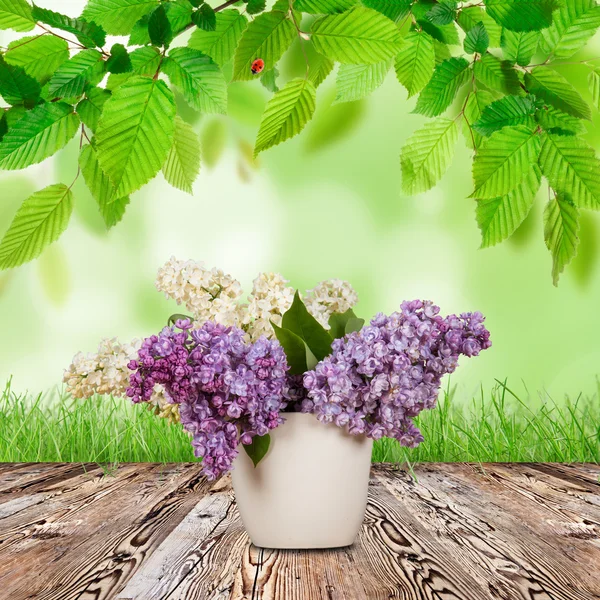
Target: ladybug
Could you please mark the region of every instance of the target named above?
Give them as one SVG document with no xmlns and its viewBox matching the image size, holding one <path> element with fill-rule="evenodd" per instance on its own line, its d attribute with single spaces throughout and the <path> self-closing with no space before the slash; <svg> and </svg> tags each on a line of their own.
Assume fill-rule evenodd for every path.
<svg viewBox="0 0 600 600">
<path fill-rule="evenodd" d="M 254 60 L 251 66 L 251 70 L 253 74 L 258 74 L 262 72 L 264 70 L 265 64 L 264 60 L 260 58 L 259 58 L 255 60 Z"/>
</svg>

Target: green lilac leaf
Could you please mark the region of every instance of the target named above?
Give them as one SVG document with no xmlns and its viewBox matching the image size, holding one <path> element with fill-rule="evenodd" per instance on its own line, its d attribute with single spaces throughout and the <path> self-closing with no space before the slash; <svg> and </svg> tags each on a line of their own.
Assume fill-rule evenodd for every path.
<svg viewBox="0 0 600 600">
<path fill-rule="evenodd" d="M 73 210 L 73 197 L 70 188 L 63 184 L 55 184 L 47 187 L 26 199 L 17 212 L 0 245 L 0 269 L 7 269 L 17 267 L 38 257 L 46 247 L 57 240 L 67 227 Z"/>
<path fill-rule="evenodd" d="M 346 325 L 345 332 L 347 334 L 360 331 L 363 327 L 365 323 L 365 320 L 361 318 L 352 318 L 348 320 Z"/>
<path fill-rule="evenodd" d="M 352 309 L 348 309 L 345 313 L 334 313 L 329 317 L 328 324 L 330 328 L 329 333 L 335 339 L 343 338 L 346 334 L 346 328 L 350 320 L 357 319 L 356 315 Z"/>
<path fill-rule="evenodd" d="M 75 35 L 81 44 L 88 48 L 102 47 L 106 42 L 106 33 L 102 27 L 93 22 L 88 23 L 85 19 L 75 19 L 60 13 L 33 5 L 32 14 L 34 20 L 42 22 L 54 28 L 62 30 Z"/>
<path fill-rule="evenodd" d="M 14 105 L 22 104 L 29 107 L 35 105 L 39 100 L 41 92 L 41 87 L 38 81 L 30 76 L 21 67 L 8 64 L 1 55 L 0 58 L 0 94 L 7 104 Z"/>
<path fill-rule="evenodd" d="M 28 75 L 38 80 L 42 85 L 46 83 L 56 71 L 70 56 L 67 42 L 54 36 L 45 34 L 38 36 L 31 36 L 14 41 L 9 45 L 4 57 L 7 63 L 23 68 Z"/>
<path fill-rule="evenodd" d="M 431 79 L 419 96 L 414 112 L 431 117 L 440 115 L 452 104 L 459 90 L 469 79 L 469 62 L 464 58 L 460 57 L 452 57 L 436 67 Z"/>
<path fill-rule="evenodd" d="M 104 63 L 102 59 L 102 54 L 96 50 L 88 49 L 78 53 L 61 65 L 49 82 L 49 93 L 52 98 L 66 98 L 77 97 L 83 94 L 86 84 L 91 83 L 95 85 L 101 80 L 104 74 Z"/>
<path fill-rule="evenodd" d="M 35 20 L 32 15 L 32 10 L 30 5 L 24 0 L 0 0 L 0 30 L 11 29 L 18 32 L 26 32 L 32 30 L 35 26 Z"/>
<path fill-rule="evenodd" d="M 0 145 L 0 168 L 7 170 L 18 170 L 40 162 L 52 155 L 65 146 L 74 137 L 80 122 L 78 116 L 74 114 L 73 107 L 65 103 L 58 102 L 39 105 L 24 114 L 4 137 Z"/>
<path fill-rule="evenodd" d="M 308 354 L 310 351 L 304 341 L 295 333 L 285 328 L 279 326 L 271 322 L 274 332 L 286 355 L 290 375 L 301 375 L 309 370 L 308 363 Z"/>
<path fill-rule="evenodd" d="M 203 3 L 192 15 L 192 22 L 200 29 L 213 32 L 216 31 L 216 15 L 212 7 L 205 3 Z"/>
<path fill-rule="evenodd" d="M 473 72 L 476 79 L 490 89 L 498 91 L 504 94 L 518 94 L 522 92 L 521 83 L 517 72 L 509 61 L 502 61 L 498 58 L 490 53 L 485 53 L 479 60 L 475 61 L 473 68 Z"/>
<path fill-rule="evenodd" d="M 100 88 L 92 88 L 86 91 L 86 97 L 77 104 L 76 111 L 84 125 L 93 132 L 95 132 L 105 103 L 111 96 L 111 91 Z"/>
<path fill-rule="evenodd" d="M 313 116 L 316 104 L 316 90 L 311 81 L 303 79 L 294 79 L 287 83 L 267 104 L 261 122 L 255 146 L 255 156 L 261 152 L 286 140 L 300 133 L 307 123 Z"/>
<path fill-rule="evenodd" d="M 479 120 L 473 124 L 474 129 L 484 136 L 489 136 L 498 130 L 508 126 L 524 125 L 531 129 L 535 128 L 535 122 L 534 117 L 536 110 L 535 104 L 531 98 L 527 97 L 506 96 L 496 101 L 495 101 L 485 108 Z"/>
<path fill-rule="evenodd" d="M 486 9 L 489 15 L 500 25 L 510 30 L 519 32 L 526 31 L 537 31 L 548 27 L 552 22 L 552 13 L 556 5 L 556 0 L 485 0 Z"/>
<path fill-rule="evenodd" d="M 255 468 L 266 455 L 270 446 L 270 434 L 266 434 L 262 436 L 255 435 L 252 439 L 251 444 L 241 444 L 247 454 L 253 462 Z"/>
<path fill-rule="evenodd" d="M 174 187 L 193 195 L 193 184 L 199 174 L 200 168 L 200 144 L 199 139 L 192 126 L 185 122 L 178 116 L 175 117 L 175 127 L 172 147 L 162 168 L 162 171 L 166 181 Z"/>
<path fill-rule="evenodd" d="M 409 97 L 421 91 L 430 80 L 435 69 L 435 53 L 433 40 L 426 32 L 412 31 L 405 36 L 404 41 L 395 59 L 395 72 L 400 83 L 407 89 Z"/>
<path fill-rule="evenodd" d="M 391 59 L 378 63 L 363 65 L 344 64 L 340 65 L 337 76 L 336 84 L 337 94 L 336 92 L 335 102 L 347 102 L 359 100 L 368 96 L 384 83 L 385 78 L 391 67 Z"/>
<path fill-rule="evenodd" d="M 458 128 L 455 121 L 441 118 L 425 123 L 425 126 L 415 132 L 407 141 L 401 152 L 402 188 L 404 193 L 410 195 L 425 192 L 433 187 L 447 170 L 452 162 L 454 148 L 458 139 Z"/>
<path fill-rule="evenodd" d="M 144 16 L 159 6 L 159 0 L 88 0 L 82 14 L 82 18 L 88 21 L 93 21 L 103 27 L 106 32 L 111 35 L 129 35 L 136 22 Z"/>
<path fill-rule="evenodd" d="M 485 28 L 484 22 L 479 22 L 467 32 L 464 42 L 464 49 L 466 53 L 471 54 L 477 53 L 480 54 L 484 54 L 487 50 L 490 43 L 489 36 Z"/>
</svg>

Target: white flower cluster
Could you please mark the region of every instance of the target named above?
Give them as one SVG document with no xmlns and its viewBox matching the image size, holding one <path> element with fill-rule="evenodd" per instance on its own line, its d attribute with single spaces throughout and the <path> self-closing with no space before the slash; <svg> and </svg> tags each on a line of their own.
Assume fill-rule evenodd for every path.
<svg viewBox="0 0 600 600">
<path fill-rule="evenodd" d="M 307 296 L 303 299 L 308 310 L 325 328 L 329 329 L 328 321 L 330 316 L 334 313 L 344 313 L 358 303 L 358 295 L 349 282 L 338 279 L 331 279 L 322 282 L 307 292 Z"/>
<path fill-rule="evenodd" d="M 219 269 L 206 269 L 203 264 L 191 260 L 181 261 L 171 257 L 167 263 L 159 269 L 156 281 L 156 287 L 168 297 L 173 299 L 179 304 L 184 304 L 200 325 L 209 320 L 214 320 L 225 325 L 234 325 L 240 321 L 242 307 L 238 301 L 242 293 L 241 284 L 232 277 Z"/>
<path fill-rule="evenodd" d="M 249 298 L 249 302 L 243 316 L 242 323 L 253 341 L 263 335 L 269 338 L 275 337 L 271 324 L 271 320 L 280 326 L 282 317 L 292 304 L 295 292 L 294 288 L 287 286 L 289 282 L 277 273 L 260 273 L 253 283 L 253 288 Z"/>
</svg>

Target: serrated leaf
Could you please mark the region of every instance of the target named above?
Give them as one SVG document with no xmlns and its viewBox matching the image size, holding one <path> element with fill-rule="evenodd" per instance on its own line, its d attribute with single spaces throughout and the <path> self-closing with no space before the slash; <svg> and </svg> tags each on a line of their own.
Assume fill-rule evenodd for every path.
<svg viewBox="0 0 600 600">
<path fill-rule="evenodd" d="M 584 47 L 600 26 L 600 9 L 595 0 L 571 0 L 563 3 L 553 16 L 553 21 L 549 28 L 542 31 L 541 49 L 546 54 L 551 54 L 555 58 L 568 58 Z"/>
<path fill-rule="evenodd" d="M 433 25 L 447 25 L 453 22 L 457 15 L 457 0 L 441 0 L 432 7 L 427 14 L 427 18 Z"/>
<path fill-rule="evenodd" d="M 417 3 L 413 3 L 411 7 L 412 16 L 415 21 L 412 26 L 413 30 L 417 29 L 421 29 L 426 32 L 435 39 L 445 44 L 452 45 L 457 45 L 460 43 L 457 29 L 453 22 L 443 25 L 434 25 L 429 19 L 429 13 L 436 6 L 436 2 L 431 0 L 423 0 Z"/>
<path fill-rule="evenodd" d="M 173 36 L 177 35 L 192 23 L 191 17 L 193 9 L 192 4 L 186 0 L 172 0 L 163 4 L 171 30 Z M 149 22 L 151 14 L 147 14 L 134 24 L 128 42 L 128 46 L 137 45 L 146 45 L 151 43 L 149 32 Z"/>
<path fill-rule="evenodd" d="M 9 129 L 11 128 L 26 114 L 27 110 L 24 106 L 15 106 L 3 112 Z"/>
<path fill-rule="evenodd" d="M 0 118 L 0 142 L 1 142 L 4 136 L 8 131 L 8 122 L 6 114 L 6 111 L 2 111 L 2 114 Z"/>
<path fill-rule="evenodd" d="M 567 114 L 551 106 L 540 108 L 536 113 L 536 121 L 546 130 L 559 130 L 564 133 L 569 133 L 573 135 L 581 135 L 587 132 L 583 121 L 577 118 Z"/>
<path fill-rule="evenodd" d="M 312 117 L 315 109 L 316 101 L 316 89 L 310 81 L 303 79 L 294 79 L 286 84 L 280 91 L 275 94 L 267 104 L 261 122 L 255 147 L 255 155 L 298 134 Z"/>
<path fill-rule="evenodd" d="M 362 2 L 366 7 L 371 8 L 383 14 L 393 21 L 398 21 L 409 14 L 413 0 L 362 0 Z"/>
<path fill-rule="evenodd" d="M 101 167 L 107 173 L 116 189 L 116 196 L 121 197 L 139 189 L 160 171 L 171 147 L 174 129 L 175 105 L 173 94 L 163 81 L 134 75 L 116 90 L 104 106 L 96 134 L 98 158 Z"/>
<path fill-rule="evenodd" d="M 255 78 L 251 68 L 252 64 L 256 59 L 261 58 L 265 63 L 265 69 L 268 70 L 274 67 L 283 54 L 289 47 L 297 36 L 295 26 L 285 13 L 276 11 L 261 14 L 250 23 L 242 35 L 235 53 L 233 80 L 249 80 Z"/>
<path fill-rule="evenodd" d="M 61 65 L 49 82 L 49 94 L 54 98 L 66 98 L 77 97 L 82 94 L 87 83 L 96 84 L 101 80 L 104 74 L 104 63 L 102 59 L 102 55 L 99 51 L 88 49 L 78 53 Z"/>
<path fill-rule="evenodd" d="M 264 11 L 266 7 L 266 0 L 249 0 L 246 4 L 246 9 L 248 13 L 252 15 L 257 14 Z"/>
<path fill-rule="evenodd" d="M 186 124 L 178 115 L 175 120 L 175 127 L 172 147 L 162 169 L 163 174 L 168 183 L 177 188 L 190 194 L 193 194 L 193 184 L 199 174 L 200 168 L 200 145 L 198 137 L 191 125 Z"/>
<path fill-rule="evenodd" d="M 262 436 L 255 435 L 252 439 L 252 444 L 242 444 L 245 451 L 252 461 L 255 468 L 266 455 L 270 446 L 270 434 L 266 434 Z"/>
<path fill-rule="evenodd" d="M 525 125 L 529 129 L 533 129 L 535 126 L 534 116 L 536 109 L 534 102 L 528 97 L 505 96 L 486 107 L 478 121 L 472 126 L 482 135 L 487 136 L 504 127 L 510 126 Z"/>
<path fill-rule="evenodd" d="M 391 61 L 387 60 L 379 63 L 364 65 L 357 65 L 345 64 L 341 65 L 337 75 L 336 86 L 337 90 L 335 102 L 346 102 L 359 100 L 366 97 L 382 85 L 391 66 Z"/>
<path fill-rule="evenodd" d="M 68 45 L 66 41 L 54 36 L 45 34 L 38 36 L 31 36 L 14 41 L 9 45 L 4 57 L 7 63 L 23 68 L 28 75 L 36 79 L 42 84 L 46 83 L 59 67 L 63 63 L 69 58 Z"/>
<path fill-rule="evenodd" d="M 440 115 L 452 104 L 459 90 L 469 80 L 469 62 L 465 59 L 461 57 L 452 57 L 437 66 L 431 79 L 421 93 L 417 102 L 414 112 L 431 117 Z"/>
<path fill-rule="evenodd" d="M 240 39 L 247 25 L 247 21 L 246 17 L 235 10 L 227 10 L 217 13 L 216 20 L 216 29 L 213 31 L 206 31 L 197 29 L 193 32 L 188 43 L 190 47 L 200 51 L 209 56 L 218 64 L 222 66 L 231 60 Z"/>
<path fill-rule="evenodd" d="M 67 227 L 73 208 L 73 198 L 69 187 L 63 184 L 55 184 L 35 193 L 24 202 L 16 214 L 0 245 L 0 269 L 6 269 L 19 266 L 38 257 L 46 247 L 57 240 Z"/>
<path fill-rule="evenodd" d="M 480 22 L 467 32 L 464 42 L 464 48 L 466 53 L 471 54 L 478 53 L 483 54 L 487 51 L 490 42 L 488 34 L 482 21 Z"/>
<path fill-rule="evenodd" d="M 597 110 L 600 110 L 600 70 L 596 69 L 592 70 L 588 77 L 588 82 L 589 90 L 592 96 L 593 102 Z"/>
<path fill-rule="evenodd" d="M 192 48 L 181 47 L 170 50 L 167 60 L 163 62 L 163 70 L 168 76 L 172 83 L 180 89 L 186 101 L 194 108 L 205 113 L 218 113 L 225 114 L 227 110 L 227 85 L 224 77 L 219 67 L 211 58 Z"/>
<path fill-rule="evenodd" d="M 517 71 L 513 67 L 511 63 L 507 61 L 502 61 L 490 53 L 486 53 L 478 60 L 474 62 L 473 71 L 476 79 L 492 90 L 496 90 L 506 94 L 518 94 L 521 90 L 521 86 Z"/>
<path fill-rule="evenodd" d="M 212 7 L 205 3 L 203 3 L 192 15 L 192 22 L 200 29 L 207 31 L 216 31 L 216 15 Z"/>
<path fill-rule="evenodd" d="M 543 173 L 549 181 L 552 188 L 560 194 L 568 196 L 578 207 L 596 210 L 600 209 L 600 179 L 598 175 L 600 171 L 600 161 L 596 156 L 594 150 L 585 142 L 578 137 L 558 135 L 559 134 L 545 134 L 539 158 L 539 163 Z"/>
<path fill-rule="evenodd" d="M 457 21 L 461 28 L 467 33 L 481 21 L 484 25 L 490 41 L 489 46 L 493 48 L 500 47 L 501 41 L 502 27 L 495 21 L 481 8 L 477 6 L 472 6 L 461 9 Z"/>
<path fill-rule="evenodd" d="M 294 5 L 294 9 L 303 12 L 313 14 L 333 14 L 342 13 L 353 7 L 357 2 L 357 0 L 295 0 Z"/>
<path fill-rule="evenodd" d="M 76 106 L 76 111 L 82 121 L 92 132 L 96 131 L 99 119 L 104 105 L 111 96 L 110 91 L 100 88 L 91 88 L 86 93 L 86 97 Z"/>
<path fill-rule="evenodd" d="M 464 115 L 463 134 L 468 147 L 477 150 L 482 142 L 482 135 L 473 128 L 473 125 L 480 119 L 483 112 L 486 107 L 493 102 L 494 98 L 491 93 L 485 90 L 478 90 L 470 94 L 464 108 Z"/>
<path fill-rule="evenodd" d="M 553 283 L 557 287 L 560 275 L 575 256 L 579 242 L 578 232 L 579 228 L 579 211 L 569 198 L 558 194 L 554 199 L 549 201 L 544 211 L 544 240 L 551 253 L 553 262 L 552 271 Z"/>
<path fill-rule="evenodd" d="M 88 0 L 81 17 L 89 21 L 93 21 L 102 26 L 107 33 L 111 35 L 128 35 L 136 22 L 159 5 L 159 0 Z"/>
<path fill-rule="evenodd" d="M 435 67 L 435 53 L 433 40 L 426 32 L 412 31 L 405 36 L 404 41 L 396 57 L 395 64 L 395 69 L 397 77 L 400 82 L 407 89 L 409 98 L 422 90 L 432 77 Z"/>
<path fill-rule="evenodd" d="M 108 90 L 114 90 L 131 78 L 134 75 L 143 75 L 154 76 L 161 64 L 162 57 L 158 49 L 153 47 L 144 47 L 135 50 L 129 54 L 132 67 L 132 72 L 117 74 L 111 74 L 108 79 L 106 86 Z"/>
<path fill-rule="evenodd" d="M 106 62 L 106 70 L 111 73 L 116 74 L 122 74 L 124 73 L 133 72 L 132 62 L 128 52 L 124 45 L 120 44 L 114 44 L 111 49 L 110 55 Z"/>
<path fill-rule="evenodd" d="M 517 188 L 529 171 L 532 165 L 537 161 L 540 150 L 540 140 L 535 131 L 525 126 L 521 125 L 514 127 L 506 127 L 492 134 L 481 147 L 473 162 L 473 177 L 475 184 L 475 190 L 471 196 L 479 199 L 487 199 L 505 195 Z"/>
<path fill-rule="evenodd" d="M 326 56 L 331 59 L 342 63 L 359 64 L 370 64 L 392 58 L 400 49 L 402 41 L 397 27 L 392 21 L 376 11 L 361 6 L 357 6 L 347 12 L 337 15 L 329 15 L 318 19 L 313 23 L 311 39 L 317 52 Z"/>
<path fill-rule="evenodd" d="M 82 45 L 88 48 L 102 47 L 106 42 L 106 32 L 100 26 L 93 22 L 89 23 L 83 19 L 74 19 L 63 14 L 33 5 L 32 14 L 34 20 L 42 22 L 52 27 L 74 34 Z"/>
<path fill-rule="evenodd" d="M 525 31 L 537 31 L 548 27 L 552 22 L 552 13 L 556 4 L 555 0 L 485 0 L 486 9 L 489 15 L 499 24 L 507 29 L 518 32 Z"/>
<path fill-rule="evenodd" d="M 167 16 L 165 5 L 161 4 L 150 13 L 148 20 L 148 35 L 152 45 L 160 47 L 168 47 L 173 39 L 173 33 L 170 22 Z"/>
<path fill-rule="evenodd" d="M 458 139 L 458 129 L 455 121 L 441 118 L 429 122 L 422 128 L 416 131 L 407 141 L 402 150 L 401 158 L 402 178 L 402 188 L 405 194 L 412 195 L 427 191 L 433 187 L 447 170 L 452 162 L 454 147 Z"/>
<path fill-rule="evenodd" d="M 90 144 L 83 146 L 79 159 L 79 163 L 83 177 L 87 186 L 98 205 L 100 213 L 108 230 L 120 222 L 130 201 L 129 196 L 117 197 L 115 194 L 115 189 L 109 178 L 101 168 L 98 161 L 96 149 Z"/>
<path fill-rule="evenodd" d="M 510 194 L 500 197 L 477 201 L 476 217 L 482 236 L 481 248 L 486 248 L 500 243 L 512 235 L 528 215 L 532 207 L 541 182 L 541 174 L 538 165 L 534 165 L 521 183 Z"/>
<path fill-rule="evenodd" d="M 308 75 L 308 79 L 313 83 L 316 88 L 323 83 L 334 67 L 334 62 L 320 54 L 315 53 L 310 63 Z"/>
<path fill-rule="evenodd" d="M 525 84 L 531 93 L 535 94 L 539 98 L 558 109 L 579 118 L 591 120 L 591 112 L 590 108 L 578 92 L 562 75 L 550 68 L 546 67 L 537 67 L 525 75 Z"/>
<path fill-rule="evenodd" d="M 41 92 L 41 86 L 36 80 L 28 75 L 22 68 L 8 64 L 1 55 L 0 58 L 0 95 L 8 104 L 13 105 L 23 104 L 28 107 L 34 106 L 39 100 Z"/>
<path fill-rule="evenodd" d="M 0 0 L 0 30 L 11 29 L 20 32 L 24 32 L 29 31 L 35 27 L 35 20 L 32 15 L 31 10 L 31 6 L 24 0 Z"/>
<path fill-rule="evenodd" d="M 277 78 L 279 75 L 279 71 L 275 66 L 272 70 L 266 71 L 261 75 L 260 80 L 263 87 L 273 93 L 279 91 L 279 88 L 277 84 Z"/>
<path fill-rule="evenodd" d="M 322 360 L 332 352 L 331 346 L 333 339 L 329 333 L 308 311 L 301 299 L 298 292 L 296 291 L 293 303 L 289 309 L 283 314 L 282 321 L 282 327 L 292 332 L 301 338 L 305 343 L 317 360 Z"/>
<path fill-rule="evenodd" d="M 39 105 L 27 112 L 7 133 L 0 144 L 0 168 L 8 170 L 22 169 L 42 161 L 52 155 L 67 144 L 76 133 L 79 123 L 79 117 L 73 113 L 73 107 L 61 102 Z"/>
<path fill-rule="evenodd" d="M 537 50 L 540 37 L 540 33 L 536 31 L 530 32 L 515 32 L 505 29 L 502 31 L 501 44 L 504 58 L 510 62 L 515 63 L 521 66 L 528 66 Z"/>
</svg>

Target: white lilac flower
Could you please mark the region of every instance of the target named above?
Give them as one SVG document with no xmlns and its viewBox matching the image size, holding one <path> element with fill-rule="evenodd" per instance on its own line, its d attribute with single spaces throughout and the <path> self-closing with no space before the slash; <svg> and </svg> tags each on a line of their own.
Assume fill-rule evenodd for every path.
<svg viewBox="0 0 600 600">
<path fill-rule="evenodd" d="M 308 310 L 325 328 L 329 328 L 328 322 L 330 316 L 334 313 L 344 313 L 358 303 L 358 296 L 356 292 L 349 282 L 338 279 L 330 279 L 319 283 L 315 287 L 308 291 L 304 301 Z"/>
</svg>

